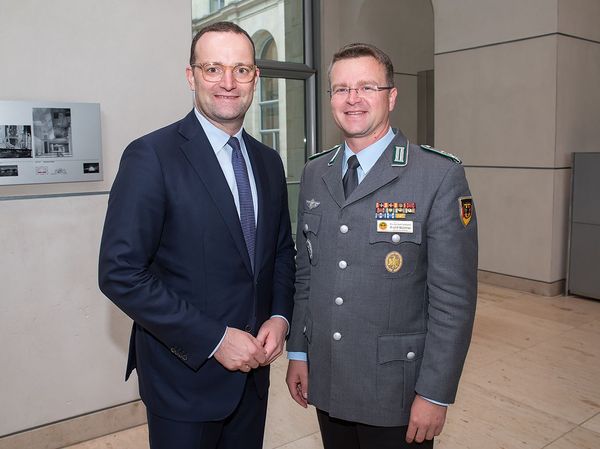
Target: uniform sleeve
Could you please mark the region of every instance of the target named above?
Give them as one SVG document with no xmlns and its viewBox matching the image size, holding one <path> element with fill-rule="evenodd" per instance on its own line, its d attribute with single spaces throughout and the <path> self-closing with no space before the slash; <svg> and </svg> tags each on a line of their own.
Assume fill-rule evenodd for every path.
<svg viewBox="0 0 600 449">
<path fill-rule="evenodd" d="M 301 177 L 298 205 L 296 243 L 297 252 L 296 261 L 296 275 L 293 318 L 290 333 L 287 344 L 287 352 L 308 352 L 308 346 L 304 334 L 304 327 L 306 322 L 306 318 L 310 288 L 310 264 L 306 247 L 306 237 L 303 231 L 305 195 L 305 184 L 306 166 Z"/>
<path fill-rule="evenodd" d="M 177 296 L 151 269 L 151 264 L 160 245 L 161 235 L 167 214 L 165 187 L 160 162 L 152 147 L 142 140 L 136 140 L 124 152 L 116 179 L 111 190 L 101 243 L 99 259 L 99 285 L 102 292 L 133 320 L 153 335 L 192 369 L 199 369 L 217 345 L 225 332 L 226 326 L 204 315 L 184 298 Z"/>
<path fill-rule="evenodd" d="M 454 402 L 458 384 L 470 342 L 475 312 L 477 292 L 477 226 L 474 208 L 470 222 L 466 225 L 461 220 L 461 205 L 460 198 L 471 196 L 462 165 L 454 164 L 447 172 L 438 189 L 427 222 L 427 252 L 428 258 L 427 287 L 429 299 L 427 331 L 424 353 L 419 376 L 415 389 L 418 394 L 436 401 L 448 404 Z"/>
</svg>

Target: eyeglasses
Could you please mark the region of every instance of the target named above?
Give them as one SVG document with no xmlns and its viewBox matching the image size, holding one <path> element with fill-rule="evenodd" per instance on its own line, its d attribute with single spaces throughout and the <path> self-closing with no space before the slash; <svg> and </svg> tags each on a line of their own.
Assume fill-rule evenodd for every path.
<svg viewBox="0 0 600 449">
<path fill-rule="evenodd" d="M 234 66 L 230 66 L 218 63 L 208 62 L 204 63 L 192 64 L 192 67 L 199 68 L 204 79 L 209 82 L 216 82 L 221 81 L 225 73 L 226 69 L 231 69 L 233 77 L 237 82 L 246 83 L 253 81 L 256 73 L 256 65 L 249 65 L 239 64 Z"/>
<path fill-rule="evenodd" d="M 357 96 L 364 97 L 369 97 L 380 91 L 393 89 L 395 87 L 393 86 L 362 85 L 356 88 L 352 88 L 344 86 L 337 87 L 333 89 L 328 91 L 331 98 L 345 98 L 349 96 L 352 91 L 356 91 Z"/>
</svg>

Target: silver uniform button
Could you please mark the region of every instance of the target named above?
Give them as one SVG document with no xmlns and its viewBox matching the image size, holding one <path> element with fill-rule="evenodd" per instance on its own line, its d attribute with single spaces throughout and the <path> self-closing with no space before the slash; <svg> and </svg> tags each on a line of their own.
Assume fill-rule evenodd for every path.
<svg viewBox="0 0 600 449">
<path fill-rule="evenodd" d="M 349 229 L 347 225 L 341 225 L 340 228 L 340 232 L 344 234 L 348 232 Z"/>
<path fill-rule="evenodd" d="M 305 224 L 304 227 L 304 231 L 308 231 L 309 229 L 309 228 L 308 224 Z"/>
<path fill-rule="evenodd" d="M 338 265 L 340 269 L 345 269 L 347 266 L 347 262 L 343 260 L 339 262 Z"/>
<path fill-rule="evenodd" d="M 394 234 L 392 237 L 392 241 L 395 243 L 399 243 L 401 239 L 400 235 L 398 234 Z"/>
<path fill-rule="evenodd" d="M 408 352 L 406 356 L 408 360 L 413 360 L 415 357 L 415 353 L 411 351 L 412 352 Z"/>
<path fill-rule="evenodd" d="M 335 302 L 336 305 L 342 305 L 344 302 L 343 298 L 339 297 L 336 297 L 334 302 Z"/>
<path fill-rule="evenodd" d="M 305 325 L 303 328 L 303 333 L 306 333 L 307 328 Z"/>
<path fill-rule="evenodd" d="M 342 338 L 341 333 L 337 332 L 336 331 L 333 335 L 333 339 L 337 341 L 338 341 Z"/>
</svg>

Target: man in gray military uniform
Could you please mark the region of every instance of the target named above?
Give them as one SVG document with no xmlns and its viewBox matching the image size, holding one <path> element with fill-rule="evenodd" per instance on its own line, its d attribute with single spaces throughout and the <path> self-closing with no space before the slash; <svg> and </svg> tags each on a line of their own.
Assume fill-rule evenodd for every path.
<svg viewBox="0 0 600 449">
<path fill-rule="evenodd" d="M 433 447 L 433 438 L 442 431 L 448 405 L 453 403 L 471 336 L 475 311 L 477 282 L 477 233 L 474 206 L 462 166 L 455 156 L 430 147 L 410 144 L 401 132 L 390 129 L 389 116 L 395 105 L 397 91 L 393 84 L 393 66 L 388 56 L 372 45 L 352 43 L 335 53 L 329 72 L 332 115 L 345 136 L 345 143 L 312 158 L 304 168 L 299 199 L 295 309 L 287 348 L 289 361 L 287 383 L 293 399 L 305 408 L 308 402 L 316 407 L 325 449 L 369 449 Z"/>
</svg>

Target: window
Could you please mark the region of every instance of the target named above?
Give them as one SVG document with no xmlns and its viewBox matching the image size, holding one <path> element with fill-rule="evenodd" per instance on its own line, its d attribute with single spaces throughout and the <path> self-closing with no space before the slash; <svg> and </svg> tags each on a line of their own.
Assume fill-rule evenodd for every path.
<svg viewBox="0 0 600 449">
<path fill-rule="evenodd" d="M 280 152 L 279 141 L 279 118 L 279 80 L 275 78 L 260 77 L 259 87 L 260 129 L 260 136 L 262 142 Z M 270 36 L 268 40 L 266 41 L 260 54 L 262 59 L 269 59 L 274 60 L 277 56 L 277 49 L 274 39 Z"/>
</svg>

